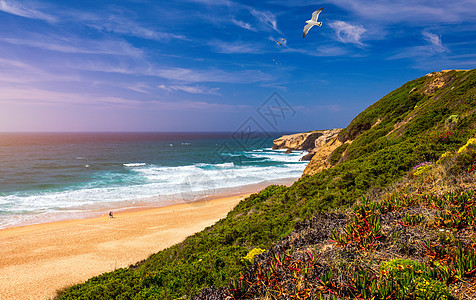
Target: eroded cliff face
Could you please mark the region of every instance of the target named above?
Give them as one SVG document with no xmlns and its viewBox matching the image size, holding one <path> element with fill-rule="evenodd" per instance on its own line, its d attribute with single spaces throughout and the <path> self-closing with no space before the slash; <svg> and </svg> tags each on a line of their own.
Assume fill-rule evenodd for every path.
<svg viewBox="0 0 476 300">
<path fill-rule="evenodd" d="M 315 140 L 322 135 L 321 131 L 312 131 L 310 132 L 293 134 L 291 135 L 285 135 L 273 141 L 273 149 L 301 150 L 309 151 L 315 147 Z"/>
<path fill-rule="evenodd" d="M 317 173 L 332 166 L 329 161 L 329 158 L 332 152 L 338 147 L 344 143 L 338 140 L 337 135 L 328 140 L 328 142 L 321 147 L 316 150 L 309 163 L 306 167 L 303 173 L 303 176 L 308 175 L 312 175 Z"/>
<path fill-rule="evenodd" d="M 433 94 L 439 89 L 445 86 L 446 85 L 451 84 L 453 83 L 455 79 L 454 75 L 451 71 L 468 71 L 466 70 L 441 70 L 443 71 L 430 73 L 426 75 L 426 76 L 432 80 L 428 82 L 424 91 L 423 90 L 423 94 L 427 95 L 431 95 Z"/>
<path fill-rule="evenodd" d="M 329 156 L 336 148 L 342 144 L 341 142 L 336 139 L 341 129 L 320 130 L 283 136 L 273 141 L 273 149 L 299 150 L 300 151 L 305 150 L 310 152 L 301 159 L 304 160 L 311 160 L 304 173 L 304 175 L 310 175 L 330 166 L 330 164 L 326 161 Z"/>
<path fill-rule="evenodd" d="M 300 133 L 289 135 L 285 135 L 273 141 L 273 149 L 301 150 L 312 151 L 325 145 L 332 139 L 337 136 L 341 129 L 332 129 L 328 130 L 317 130 L 304 133 Z"/>
</svg>

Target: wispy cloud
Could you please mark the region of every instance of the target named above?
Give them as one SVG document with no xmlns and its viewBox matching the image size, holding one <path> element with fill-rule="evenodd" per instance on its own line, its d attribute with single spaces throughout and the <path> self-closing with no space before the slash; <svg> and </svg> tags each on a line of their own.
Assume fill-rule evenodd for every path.
<svg viewBox="0 0 476 300">
<path fill-rule="evenodd" d="M 213 6 L 226 5 L 228 6 L 233 4 L 233 2 L 229 0 L 189 0 L 187 1 L 203 4 Z"/>
<path fill-rule="evenodd" d="M 295 106 L 294 108 L 298 111 L 304 112 L 306 113 L 313 112 L 311 113 L 322 112 L 333 112 L 331 113 L 342 111 L 343 109 L 344 108 L 340 105 L 336 104 L 326 104 L 322 105 L 299 106 Z"/>
<path fill-rule="evenodd" d="M 106 18 L 102 16 L 98 15 L 87 15 L 83 17 L 89 23 L 88 26 L 96 29 L 100 31 L 112 32 L 123 35 L 139 37 L 140 38 L 153 40 L 157 41 L 166 42 L 172 39 L 188 40 L 184 35 L 158 31 L 142 26 L 136 22 L 126 18 L 119 16 L 115 15 L 111 15 Z"/>
<path fill-rule="evenodd" d="M 239 41 L 233 42 L 228 42 L 216 40 L 215 40 L 208 43 L 212 48 L 215 52 L 221 53 L 225 53 L 229 54 L 234 53 L 261 53 L 263 52 L 261 48 L 263 48 L 261 46 L 255 43 L 248 43 Z"/>
<path fill-rule="evenodd" d="M 174 91 L 181 91 L 186 92 L 192 94 L 199 94 L 216 95 L 220 95 L 218 92 L 219 88 L 208 88 L 204 86 L 194 85 L 196 86 L 184 85 L 165 85 L 163 84 L 158 86 L 158 88 L 171 92 Z"/>
<path fill-rule="evenodd" d="M 254 9 L 250 9 L 250 13 L 263 25 L 268 28 L 277 32 L 282 35 L 282 33 L 278 28 L 276 16 L 272 12 L 268 11 L 261 11 Z"/>
<path fill-rule="evenodd" d="M 255 108 L 247 105 L 239 105 L 218 103 L 202 101 L 178 101 L 174 102 L 155 100 L 157 101 L 149 101 L 147 105 L 154 106 L 161 110 L 181 111 L 179 112 L 187 111 L 213 111 L 222 112 L 226 111 L 229 112 L 244 111 L 248 111 Z"/>
<path fill-rule="evenodd" d="M 338 40 L 344 43 L 350 43 L 361 46 L 365 46 L 362 42 L 363 35 L 367 30 L 361 25 L 353 25 L 348 23 L 344 21 L 333 21 L 328 25 L 335 30 Z"/>
<path fill-rule="evenodd" d="M 227 111 L 248 110 L 254 108 L 247 105 L 235 104 L 227 104 L 202 101 L 183 100 L 173 101 L 160 99 L 160 96 L 156 95 L 147 99 L 137 99 L 122 97 L 94 95 L 86 92 L 82 93 L 74 93 L 55 91 L 32 87 L 8 87 L 0 85 L 1 92 L 0 95 L 0 104 L 6 104 L 20 106 L 28 105 L 29 107 L 34 106 L 40 106 L 71 107 L 71 105 L 84 107 L 109 108 L 149 109 L 155 109 L 175 111 L 194 111 L 198 110 L 205 111 Z"/>
<path fill-rule="evenodd" d="M 238 20 L 237 20 L 233 18 L 232 21 L 232 23 L 242 28 L 252 31 L 256 31 L 256 29 L 249 23 Z"/>
<path fill-rule="evenodd" d="M 44 13 L 40 11 L 29 7 L 25 7 L 25 6 L 17 2 L 10 0 L 0 0 L 0 10 L 7 13 L 27 18 L 43 20 L 48 22 L 52 22 L 56 21 L 56 18 L 50 15 Z"/>
<path fill-rule="evenodd" d="M 439 36 L 435 34 L 428 32 L 422 32 L 422 36 L 423 40 L 428 44 L 422 45 L 405 48 L 398 53 L 391 56 L 390 59 L 414 58 L 421 59 L 438 54 L 442 54 L 449 51 L 447 47 L 443 45 Z"/>
<path fill-rule="evenodd" d="M 435 34 L 428 32 L 423 32 L 422 34 L 424 39 L 429 43 L 433 50 L 433 51 L 441 53 L 444 52 L 448 51 L 448 49 L 444 46 L 443 45 L 441 40 L 439 36 Z"/>
<path fill-rule="evenodd" d="M 473 13 L 476 9 L 476 2 L 472 0 L 461 0 L 457 3 L 449 1 L 439 0 L 405 1 L 381 0 L 383 1 L 363 0 L 330 0 L 330 2 L 340 7 L 368 20 L 378 21 L 382 23 L 393 24 L 403 22 L 423 25 L 428 22 L 452 23 L 464 21 L 476 20 L 476 15 Z"/>
<path fill-rule="evenodd" d="M 324 47 L 317 47 L 313 50 L 306 49 L 302 48 L 287 48 L 282 51 L 284 52 L 288 52 L 299 53 L 312 56 L 321 57 L 346 56 L 350 55 L 349 51 L 341 47 L 337 46 L 326 46 Z"/>
<path fill-rule="evenodd" d="M 442 0 L 418 0 L 401 1 L 387 0 L 328 0 L 327 2 L 338 7 L 346 12 L 359 22 L 366 24 L 366 28 L 370 32 L 373 26 L 391 25 L 408 26 L 423 26 L 439 24 L 459 24 L 463 22 L 472 22 L 476 21 L 476 1 L 472 0 L 459 0 L 458 2 Z M 277 4 L 290 7 L 309 6 L 310 4 L 308 0 L 272 0 L 273 4 Z"/>
<path fill-rule="evenodd" d="M 0 58 L 0 67 L 1 65 L 3 70 L 4 69 L 8 67 L 12 67 L 16 69 L 22 69 L 26 71 L 33 72 L 35 72 L 39 71 L 38 69 L 24 62 L 17 60 L 2 58 Z"/>
<path fill-rule="evenodd" d="M 135 83 L 128 86 L 126 88 L 133 91 L 145 94 L 151 94 L 151 89 L 150 85 L 149 85 L 145 83 L 142 83 L 138 82 L 140 83 Z"/>
<path fill-rule="evenodd" d="M 447 57 L 447 56 L 436 59 L 438 60 L 432 59 L 417 59 L 415 63 L 411 66 L 416 69 L 433 70 L 456 69 L 463 69 L 467 70 L 471 69 L 476 68 L 476 55 L 458 55 Z"/>
<path fill-rule="evenodd" d="M 268 82 L 275 80 L 275 76 L 255 69 L 248 69 L 236 71 L 217 69 L 181 68 L 177 67 L 159 66 L 152 65 L 148 63 L 144 65 L 134 64 L 112 64 L 99 61 L 92 61 L 73 64 L 70 63 L 69 67 L 79 70 L 121 74 L 139 76 L 158 77 L 164 79 L 170 80 L 171 84 L 198 83 L 209 82 L 232 83 L 243 83 L 241 84 Z"/>
<path fill-rule="evenodd" d="M 111 39 L 105 40 L 86 40 L 82 38 L 69 37 L 67 38 L 61 36 L 49 35 L 32 35 L 28 37 L 18 38 L 0 38 L 0 40 L 11 44 L 32 47 L 56 52 L 80 54 L 98 54 L 121 55 L 136 57 L 140 57 L 143 54 L 141 50 L 122 40 L 115 40 Z"/>
<path fill-rule="evenodd" d="M 55 72 L 49 72 L 39 67 L 37 67 L 23 61 L 12 59 L 0 58 L 0 82 L 5 83 L 15 83 L 30 84 L 34 82 L 48 82 L 54 81 L 58 82 L 73 81 L 80 81 L 79 76 L 72 74 L 59 74 Z"/>
<path fill-rule="evenodd" d="M 61 92 L 32 87 L 1 87 L 2 93 L 0 93 L 0 103 L 11 103 L 21 105 L 21 104 L 40 105 L 62 104 L 65 105 L 69 104 L 86 105 L 122 105 L 133 106 L 140 105 L 142 102 L 138 100 L 109 96 L 98 96 L 74 93 Z"/>
<path fill-rule="evenodd" d="M 150 69 L 148 74 L 176 81 L 191 82 L 211 82 L 234 83 L 251 83 L 271 81 L 275 78 L 271 75 L 257 70 L 229 71 L 225 71 L 217 69 L 203 70 L 198 69 L 176 68 L 163 68 L 159 69 Z"/>
</svg>

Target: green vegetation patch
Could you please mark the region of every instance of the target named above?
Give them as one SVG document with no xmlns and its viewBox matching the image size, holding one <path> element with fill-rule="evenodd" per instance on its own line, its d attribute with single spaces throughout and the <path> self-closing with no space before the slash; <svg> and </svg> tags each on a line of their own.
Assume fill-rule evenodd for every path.
<svg viewBox="0 0 476 300">
<path fill-rule="evenodd" d="M 348 143 L 344 143 L 335 149 L 331 154 L 329 158 L 329 161 L 333 166 L 337 164 L 340 159 L 341 159 L 342 155 L 345 151 L 349 145 Z"/>
</svg>

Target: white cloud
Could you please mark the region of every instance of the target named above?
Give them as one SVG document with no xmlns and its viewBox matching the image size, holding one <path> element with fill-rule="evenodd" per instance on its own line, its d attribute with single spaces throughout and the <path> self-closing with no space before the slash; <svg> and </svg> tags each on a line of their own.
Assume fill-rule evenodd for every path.
<svg viewBox="0 0 476 300">
<path fill-rule="evenodd" d="M 423 39 L 429 44 L 425 45 L 421 45 L 406 48 L 393 55 L 388 59 L 416 58 L 421 59 L 439 54 L 443 54 L 444 53 L 449 52 L 448 48 L 443 45 L 441 41 L 440 37 L 435 34 L 428 32 L 422 32 Z"/>
<path fill-rule="evenodd" d="M 208 43 L 215 51 L 216 52 L 221 53 L 225 53 L 229 54 L 234 53 L 261 53 L 263 52 L 260 46 L 256 44 L 241 42 L 240 41 L 236 42 L 227 42 L 215 40 Z"/>
<path fill-rule="evenodd" d="M 233 18 L 232 20 L 232 24 L 233 23 L 238 26 L 245 29 L 252 31 L 256 31 L 256 29 L 251 26 L 251 24 L 238 20 L 237 20 Z"/>
<path fill-rule="evenodd" d="M 84 15 L 82 18 L 86 20 L 86 22 L 92 22 L 88 26 L 92 28 L 102 31 L 112 32 L 124 35 L 165 42 L 171 39 L 180 39 L 184 40 L 188 39 L 184 36 L 171 33 L 162 32 L 150 29 L 143 26 L 133 21 L 123 17 L 112 15 L 107 18 L 97 15 Z"/>
<path fill-rule="evenodd" d="M 374 0 L 329 0 L 328 2 L 368 21 L 374 21 L 386 24 L 397 24 L 405 21 L 406 24 L 425 25 L 429 23 L 434 24 L 435 22 L 442 23 L 459 23 L 465 21 L 475 21 L 476 1 L 472 0 L 458 0 L 458 2 L 442 0 L 409 0 L 405 1 L 383 0 L 376 1 Z M 286 0 L 274 0 L 273 2 L 289 6 L 309 6 L 309 0 L 296 0 L 292 1 Z"/>
<path fill-rule="evenodd" d="M 169 102 L 157 100 L 153 100 L 148 102 L 148 104 L 157 108 L 161 110 L 170 110 L 172 111 L 177 110 L 181 112 L 189 110 L 190 111 L 199 111 L 197 110 L 206 111 L 215 111 L 220 112 L 227 111 L 231 112 L 242 111 L 248 111 L 254 108 L 247 105 L 237 105 L 217 103 L 201 101 L 183 101 Z"/>
<path fill-rule="evenodd" d="M 175 84 L 209 82 L 234 83 L 246 83 L 267 82 L 275 80 L 275 76 L 268 73 L 264 73 L 259 70 L 252 70 L 252 69 L 236 71 L 226 71 L 218 69 L 199 69 L 172 67 L 159 67 L 148 64 L 140 66 L 138 64 L 132 65 L 121 64 L 121 65 L 105 63 L 100 61 L 93 61 L 74 64 L 70 64 L 69 67 L 79 70 L 113 73 L 128 75 L 158 77 L 169 80 Z"/>
<path fill-rule="evenodd" d="M 365 45 L 361 42 L 363 34 L 367 31 L 362 25 L 353 25 L 348 23 L 344 21 L 334 21 L 328 25 L 335 30 L 337 37 L 341 42 L 346 43 L 351 43 L 361 46 Z"/>
<path fill-rule="evenodd" d="M 12 67 L 16 69 L 22 69 L 29 72 L 35 72 L 39 71 L 38 69 L 30 65 L 18 60 L 14 60 L 10 59 L 0 58 L 0 67 L 1 65 L 3 70 L 7 67 Z"/>
<path fill-rule="evenodd" d="M 338 7 L 344 11 L 349 15 L 349 20 L 360 24 L 364 24 L 366 31 L 365 36 L 366 40 L 375 39 L 387 39 L 391 35 L 397 34 L 401 35 L 400 30 L 410 30 L 404 27 L 412 26 L 417 27 L 416 31 L 420 31 L 422 27 L 453 24 L 458 26 L 445 27 L 446 32 L 452 32 L 459 33 L 463 30 L 469 32 L 472 30 L 469 26 L 476 21 L 476 0 L 458 0 L 457 2 L 444 0 L 406 0 L 402 1 L 388 0 L 329 0 L 327 2 Z M 304 6 L 310 6 L 309 0 L 273 0 L 273 3 L 291 7 Z M 326 5 L 322 15 L 328 17 L 332 17 Z"/>
<path fill-rule="evenodd" d="M 54 22 L 56 19 L 52 16 L 46 14 L 34 9 L 26 7 L 16 2 L 9 0 L 0 0 L 0 11 L 19 16 L 32 19 L 37 19 L 46 21 L 50 22 Z"/>
<path fill-rule="evenodd" d="M 250 9 L 250 13 L 260 22 L 265 26 L 281 34 L 282 34 L 280 30 L 278 29 L 276 16 L 272 13 L 268 11 L 259 11 L 255 9 Z"/>
<path fill-rule="evenodd" d="M 144 83 L 134 83 L 134 84 L 127 86 L 127 89 L 135 91 L 140 93 L 147 94 L 151 94 L 150 90 L 151 88 L 148 84 Z"/>
<path fill-rule="evenodd" d="M 193 2 L 208 5 L 213 6 L 217 6 L 224 5 L 229 6 L 233 4 L 234 3 L 228 0 L 190 0 L 188 1 Z"/>
<path fill-rule="evenodd" d="M 221 95 L 217 92 L 220 88 L 208 88 L 204 86 L 200 86 L 176 85 L 165 85 L 163 84 L 158 86 L 158 88 L 171 92 L 172 91 L 182 91 L 193 94 L 200 94 L 217 95 Z"/>
<path fill-rule="evenodd" d="M 140 49 L 136 48 L 127 42 L 122 40 L 87 40 L 80 38 L 66 38 L 58 36 L 48 35 L 34 35 L 27 37 L 23 37 L 23 39 L 15 38 L 0 38 L 1 41 L 16 45 L 20 45 L 64 53 L 85 54 L 98 54 L 121 55 L 136 57 L 140 57 L 143 53 Z"/>
<path fill-rule="evenodd" d="M 440 38 L 440 37 L 435 34 L 428 32 L 423 32 L 422 34 L 424 39 L 429 43 L 432 49 L 436 52 L 443 53 L 441 52 L 446 52 L 449 50 L 444 46 L 443 46 L 442 42 Z"/>
<path fill-rule="evenodd" d="M 158 69 L 151 69 L 147 72 L 151 75 L 156 76 L 175 81 L 190 82 L 212 82 L 235 83 L 249 83 L 270 81 L 274 79 L 270 74 L 264 73 L 258 70 L 247 70 L 232 72 L 228 72 L 221 70 L 214 69 L 206 70 L 181 68 L 162 68 Z"/>
<path fill-rule="evenodd" d="M 140 105 L 142 102 L 138 100 L 122 98 L 120 97 L 83 95 L 76 93 L 68 93 L 32 87 L 24 87 L 0 87 L 1 91 L 0 96 L 0 103 L 26 104 L 37 105 L 66 104 L 88 105 L 92 104 L 99 105 L 122 105 L 133 106 Z"/>
<path fill-rule="evenodd" d="M 312 56 L 323 57 L 341 56 L 345 55 L 347 56 L 349 55 L 349 51 L 341 47 L 335 46 L 326 46 L 324 47 L 318 47 L 317 46 L 315 50 L 311 50 L 300 48 L 288 48 L 283 50 L 283 52 L 288 52 L 299 53 Z"/>
<path fill-rule="evenodd" d="M 12 59 L 0 58 L 0 82 L 5 83 L 14 83 L 16 84 L 21 83 L 26 84 L 30 84 L 34 82 L 50 82 L 54 81 L 58 82 L 73 81 L 79 81 L 80 79 L 77 75 L 69 74 L 59 74 L 56 72 L 48 72 L 30 64 L 23 61 L 17 60 Z"/>
<path fill-rule="evenodd" d="M 294 107 L 296 110 L 309 113 L 310 112 L 314 113 L 317 112 L 338 112 L 343 110 L 343 106 L 336 104 L 329 104 L 325 105 L 319 105 L 303 106 L 299 105 Z"/>
</svg>

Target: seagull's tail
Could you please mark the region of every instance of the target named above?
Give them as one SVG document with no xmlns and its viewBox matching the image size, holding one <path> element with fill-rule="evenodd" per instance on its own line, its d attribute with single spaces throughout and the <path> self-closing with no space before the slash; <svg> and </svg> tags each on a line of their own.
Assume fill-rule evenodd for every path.
<svg viewBox="0 0 476 300">
<path fill-rule="evenodd" d="M 321 27 L 322 26 L 322 22 L 317 22 L 317 26 Z"/>
</svg>

